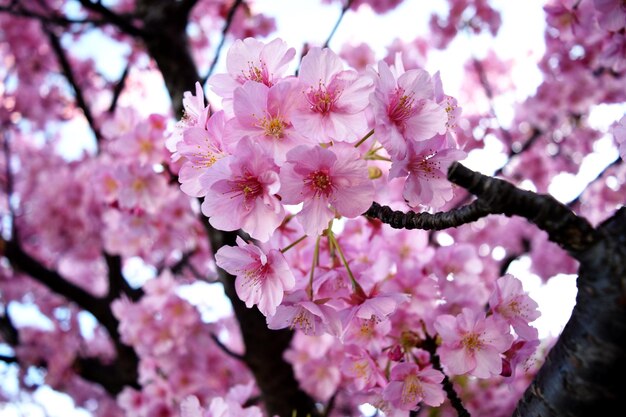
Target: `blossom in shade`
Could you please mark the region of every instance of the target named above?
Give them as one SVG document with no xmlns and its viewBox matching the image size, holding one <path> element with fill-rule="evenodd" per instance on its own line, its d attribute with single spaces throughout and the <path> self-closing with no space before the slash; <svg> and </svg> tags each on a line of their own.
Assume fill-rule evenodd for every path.
<svg viewBox="0 0 626 417">
<path fill-rule="evenodd" d="M 205 126 L 196 126 L 188 128 L 184 131 L 182 139 L 177 143 L 176 148 L 177 154 L 185 159 L 178 173 L 179 181 L 181 184 L 181 190 L 187 194 L 194 197 L 200 197 L 206 195 L 206 190 L 202 188 L 199 179 L 215 162 L 228 154 L 224 147 L 222 140 L 224 127 L 224 113 L 221 111 L 212 115 Z"/>
<path fill-rule="evenodd" d="M 626 114 L 621 119 L 612 126 L 612 130 L 615 140 L 619 147 L 619 154 L 622 159 L 626 161 Z"/>
<path fill-rule="evenodd" d="M 212 226 L 221 230 L 235 230 L 240 228 L 249 233 L 252 238 L 263 241 L 267 241 L 271 235 L 281 223 L 284 217 L 284 209 L 276 195 L 280 186 L 278 168 L 271 157 L 265 153 L 259 145 L 246 138 L 239 143 L 233 155 L 220 160 L 211 167 L 200 179 L 200 184 L 202 188 L 207 190 L 205 198 L 201 206 L 202 211 L 208 218 Z"/>
<path fill-rule="evenodd" d="M 429 366 L 421 370 L 417 364 L 404 362 L 395 365 L 390 374 L 390 381 L 383 391 L 383 399 L 399 409 L 406 410 L 416 410 L 420 402 L 432 406 L 438 406 L 442 404 L 445 398 L 445 394 L 441 385 L 445 375 Z"/>
<path fill-rule="evenodd" d="M 342 333 L 342 329 L 340 320 L 336 310 L 332 307 L 323 303 L 322 301 L 310 301 L 304 291 L 300 290 L 294 292 L 285 298 L 285 302 L 280 305 L 276 310 L 276 314 L 268 318 L 267 323 L 269 329 L 278 329 L 287 328 L 300 330 L 305 334 L 311 336 L 318 336 L 327 333 L 338 336 Z"/>
<path fill-rule="evenodd" d="M 521 281 L 510 274 L 507 274 L 496 281 L 496 286 L 489 299 L 489 304 L 494 314 L 498 314 L 513 327 L 518 336 L 526 340 L 532 340 L 537 338 L 537 330 L 528 324 L 540 316 L 538 309 L 538 305 L 523 289 Z"/>
<path fill-rule="evenodd" d="M 453 198 L 453 186 L 447 178 L 447 170 L 452 162 L 465 158 L 466 153 L 462 150 L 447 146 L 447 138 L 443 135 L 436 135 L 435 137 L 419 142 L 411 141 L 407 142 L 407 153 L 403 159 L 393 159 L 389 175 L 390 178 L 407 176 L 403 191 L 403 197 L 409 206 L 414 207 L 420 206 L 431 207 L 437 209 L 442 207 Z"/>
<path fill-rule="evenodd" d="M 372 84 L 371 77 L 361 76 L 354 70 L 344 70 L 342 61 L 331 49 L 314 47 L 302 59 L 298 77 L 303 86 L 300 100 L 292 118 L 293 124 L 299 131 L 321 143 L 332 141 L 343 141 L 354 142 L 364 135 L 368 128 L 368 122 L 365 110 L 368 104 L 368 97 L 371 91 Z"/>
<path fill-rule="evenodd" d="M 419 69 L 404 71 L 399 61 L 394 69 L 382 60 L 378 66 L 378 73 L 374 74 L 375 84 L 374 92 L 370 96 L 370 101 L 374 113 L 376 137 L 390 154 L 396 158 L 404 158 L 407 152 L 407 142 L 427 140 L 437 134 L 445 134 L 448 120 L 447 114 L 443 106 L 434 101 L 434 87 L 431 77 L 425 70 Z"/>
<path fill-rule="evenodd" d="M 359 158 L 359 154 L 354 147 L 343 143 L 338 143 L 328 148 L 317 146 L 299 146 L 288 152 L 286 162 L 280 172 L 281 186 L 280 193 L 283 204 L 298 204 L 303 202 L 303 209 L 296 215 L 306 234 L 316 236 L 328 227 L 328 223 L 336 214 L 350 218 L 357 217 L 366 211 L 373 201 L 374 189 L 372 182 L 369 178 L 366 162 Z"/>
<path fill-rule="evenodd" d="M 189 128 L 196 127 L 205 128 L 209 116 L 210 106 L 205 104 L 205 98 L 203 89 L 200 83 L 196 81 L 195 88 L 195 95 L 189 91 L 184 92 L 183 97 L 183 117 L 177 124 L 173 135 L 166 140 L 166 148 L 172 152 L 172 160 L 176 161 L 180 156 L 177 150 L 177 143 L 182 139 L 182 135 L 185 130 Z"/>
<path fill-rule="evenodd" d="M 276 312 L 276 308 L 283 300 L 284 291 L 292 289 L 295 284 L 294 276 L 282 253 L 277 250 L 270 250 L 266 253 L 257 246 L 246 242 L 237 236 L 237 247 L 224 246 L 219 249 L 215 256 L 216 264 L 230 274 L 235 276 L 235 287 L 238 297 L 250 308 L 256 304 L 260 312 L 266 316 L 271 316 Z"/>
<path fill-rule="evenodd" d="M 451 315 L 440 315 L 434 323 L 435 330 L 439 333 L 442 343 L 438 349 L 438 353 L 444 366 L 450 374 L 455 375 L 469 374 L 481 378 L 499 375 L 502 370 L 502 354 L 510 348 L 513 338 L 510 332 L 508 323 L 501 318 L 494 316 L 485 317 L 483 312 L 478 313 L 469 308 L 465 308 L 455 317 Z"/>
<path fill-rule="evenodd" d="M 345 349 L 345 356 L 341 366 L 342 371 L 347 377 L 354 378 L 352 382 L 357 391 L 361 391 L 365 389 L 369 389 L 375 386 L 384 386 L 386 381 L 382 372 L 368 351 L 355 345 L 347 345 Z"/>
</svg>

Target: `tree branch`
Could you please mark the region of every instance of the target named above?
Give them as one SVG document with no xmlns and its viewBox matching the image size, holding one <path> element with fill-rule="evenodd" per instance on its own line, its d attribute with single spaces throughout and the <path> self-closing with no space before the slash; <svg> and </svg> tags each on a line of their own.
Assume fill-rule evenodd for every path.
<svg viewBox="0 0 626 417">
<path fill-rule="evenodd" d="M 578 216 L 567 207 L 551 196 L 519 189 L 507 181 L 482 175 L 467 168 L 458 162 L 454 162 L 450 167 L 448 173 L 448 179 L 452 182 L 465 188 L 481 200 L 492 214 L 503 214 L 507 216 L 517 215 L 523 217 L 548 233 L 549 239 L 556 243 L 576 257 L 576 254 L 585 250 L 595 243 L 597 236 L 596 232 L 587 220 Z"/>
<path fill-rule="evenodd" d="M 65 53 L 65 51 L 58 37 L 46 24 L 42 25 L 44 31 L 47 35 L 53 50 L 54 51 L 60 66 L 65 77 L 72 88 L 76 99 L 76 103 L 82 111 L 98 142 L 101 142 L 102 137 L 98 127 L 83 94 L 82 90 L 77 81 L 68 58 Z"/>
<path fill-rule="evenodd" d="M 342 8 L 340 15 L 337 20 L 334 26 L 326 40 L 323 45 L 323 48 L 328 48 L 329 44 L 336 32 L 346 13 L 351 6 L 353 2 L 353 0 L 347 0 L 345 4 Z"/>
<path fill-rule="evenodd" d="M 226 17 L 224 25 L 222 29 L 222 33 L 220 41 L 217 47 L 210 67 L 207 73 L 202 80 L 201 85 L 205 85 L 208 79 L 213 73 L 215 69 L 225 42 L 226 37 L 234 18 L 236 12 L 239 7 L 243 2 L 243 0 L 235 0 L 230 8 Z"/>
<path fill-rule="evenodd" d="M 599 237 L 596 244 L 587 248 L 577 257 L 580 262 L 577 299 L 571 317 L 555 345 L 549 353 L 544 364 L 518 404 L 513 417 L 538 416 L 578 416 L 611 415 L 614 410 L 622 408 L 624 388 L 623 379 L 626 372 L 626 208 L 622 207 L 614 216 L 597 228 Z"/>
<path fill-rule="evenodd" d="M 144 294 L 142 288 L 134 289 L 129 286 L 127 281 L 124 277 L 122 271 L 122 260 L 120 255 L 111 255 L 105 252 L 104 256 L 108 269 L 109 287 L 106 299 L 109 302 L 117 298 L 123 294 L 129 297 L 134 302 L 138 301 Z"/>
<path fill-rule="evenodd" d="M 89 0 L 79 0 L 80 4 L 86 9 L 99 14 L 108 22 L 117 27 L 123 32 L 129 35 L 137 37 L 142 37 L 146 35 L 143 30 L 133 25 L 130 19 L 120 14 L 114 12 L 103 5 L 101 1 L 93 2 Z"/>
<path fill-rule="evenodd" d="M 406 229 L 441 230 L 460 226 L 477 220 L 491 213 L 488 206 L 482 200 L 474 200 L 473 202 L 464 206 L 445 212 L 440 212 L 432 214 L 426 212 L 418 213 L 410 211 L 406 213 L 397 210 L 395 211 L 387 206 L 382 206 L 375 201 L 364 215 L 369 217 L 378 219 L 396 229 Z"/>
<path fill-rule="evenodd" d="M 119 98 L 124 89 L 126 82 L 128 76 L 130 72 L 130 62 L 128 62 L 120 78 L 116 84 L 113 90 L 113 94 L 112 98 L 111 103 L 107 111 L 112 115 L 115 111 Z"/>
</svg>

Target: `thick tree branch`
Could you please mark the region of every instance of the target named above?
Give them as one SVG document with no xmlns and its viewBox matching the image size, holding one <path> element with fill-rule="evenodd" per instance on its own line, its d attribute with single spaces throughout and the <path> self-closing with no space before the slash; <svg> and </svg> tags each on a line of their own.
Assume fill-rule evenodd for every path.
<svg viewBox="0 0 626 417">
<path fill-rule="evenodd" d="M 471 170 L 456 161 L 450 167 L 448 173 L 448 180 L 467 189 L 486 205 L 493 214 L 517 215 L 523 217 L 548 233 L 550 239 L 574 255 L 590 247 L 596 240 L 596 232 L 586 219 L 578 216 L 567 207 L 551 196 L 519 189 L 507 181 L 486 176 Z"/>
<path fill-rule="evenodd" d="M 51 290 L 73 302 L 83 309 L 91 313 L 108 332 L 116 348 L 117 357 L 114 363 L 105 366 L 110 367 L 109 372 L 101 374 L 95 373 L 91 374 L 87 373 L 86 378 L 102 384 L 106 389 L 114 388 L 111 394 L 116 394 L 126 385 L 135 386 L 138 380 L 138 357 L 132 348 L 121 343 L 118 327 L 119 322 L 112 313 L 108 299 L 96 297 L 65 279 L 55 271 L 48 269 L 30 255 L 23 251 L 16 239 L 4 243 L 4 254 L 14 268 L 25 273 Z M 91 363 L 99 359 L 87 358 Z M 115 378 L 115 383 L 111 382 L 111 378 Z M 88 368 L 85 372 L 89 372 Z"/>
<path fill-rule="evenodd" d="M 396 211 L 387 206 L 382 206 L 375 201 L 364 215 L 372 218 L 376 218 L 396 229 L 442 230 L 460 226 L 477 220 L 491 213 L 488 206 L 482 200 L 475 200 L 470 204 L 444 212 L 440 212 L 432 214 L 425 212 L 421 213 Z"/>
<path fill-rule="evenodd" d="M 239 324 L 246 350 L 242 358 L 253 373 L 261 392 L 262 400 L 269 415 L 277 415 L 282 417 L 303 416 L 317 417 L 319 413 L 312 398 L 301 390 L 293 372 L 291 365 L 283 359 L 283 353 L 289 346 L 294 333 L 290 330 L 285 329 L 276 331 L 268 329 L 265 318 L 256 307 L 250 309 L 246 307 L 244 302 L 240 300 L 235 291 L 234 278 L 223 270 L 218 268 L 219 276 L 227 295 L 232 303 L 234 312 Z M 235 246 L 236 232 L 223 232 L 213 229 L 207 224 L 213 252 L 225 245 Z"/>
<path fill-rule="evenodd" d="M 597 229 L 599 237 L 596 243 L 577 255 L 580 262 L 577 299 L 571 317 L 536 377 L 525 393 L 513 415 L 517 417 L 536 416 L 583 416 L 610 415 L 623 407 L 624 379 L 626 372 L 626 208 L 621 208 L 616 214 Z"/>
<path fill-rule="evenodd" d="M 143 295 L 143 291 L 141 288 L 135 289 L 132 288 L 124 277 L 122 271 L 122 256 L 105 253 L 104 256 L 108 269 L 109 287 L 106 298 L 109 302 L 117 298 L 123 294 L 125 295 L 134 302 L 138 301 Z"/>
</svg>

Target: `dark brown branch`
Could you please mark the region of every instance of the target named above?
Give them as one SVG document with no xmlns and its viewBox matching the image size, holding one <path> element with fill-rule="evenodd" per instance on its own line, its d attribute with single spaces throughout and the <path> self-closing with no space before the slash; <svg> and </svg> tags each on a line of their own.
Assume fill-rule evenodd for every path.
<svg viewBox="0 0 626 417">
<path fill-rule="evenodd" d="M 179 3 L 167 1 L 154 1 L 142 0 L 137 2 L 137 9 L 143 21 L 145 35 L 142 37 L 150 55 L 155 61 L 162 74 L 171 99 L 175 117 L 180 118 L 183 114 L 182 99 L 185 91 L 193 91 L 195 83 L 200 80 L 195 62 L 191 54 L 186 32 L 188 15 L 184 13 L 185 9 L 179 9 Z"/>
<path fill-rule="evenodd" d="M 82 111 L 98 142 L 101 142 L 101 134 L 85 98 L 82 90 L 77 81 L 68 58 L 58 36 L 46 25 L 42 25 L 44 31 L 47 35 L 54 52 L 64 75 L 74 92 L 76 103 Z"/>
<path fill-rule="evenodd" d="M 73 19 L 58 15 L 46 15 L 27 9 L 21 4 L 16 3 L 9 6 L 0 6 L 0 12 L 4 12 L 17 17 L 36 19 L 43 23 L 61 26 L 66 28 L 73 25 L 83 25 L 87 24 L 100 25 L 104 22 L 96 19 Z"/>
<path fill-rule="evenodd" d="M 118 255 L 112 255 L 105 253 L 104 255 L 108 270 L 109 286 L 108 293 L 106 297 L 107 300 L 111 301 L 123 294 L 127 296 L 131 300 L 135 302 L 139 300 L 143 295 L 143 291 L 141 288 L 135 289 L 132 288 L 124 277 L 122 271 L 122 258 Z"/>
<path fill-rule="evenodd" d="M 19 342 L 19 334 L 17 329 L 13 323 L 5 306 L 5 313 L 0 315 L 0 338 L 5 342 L 11 346 L 16 346 Z"/>
<path fill-rule="evenodd" d="M 79 0 L 80 4 L 87 10 L 100 14 L 104 20 L 119 28 L 123 32 L 129 35 L 137 37 L 143 37 L 145 34 L 143 30 L 135 26 L 127 16 L 113 12 L 105 6 L 99 1 L 93 2 L 89 0 Z"/>
<path fill-rule="evenodd" d="M 111 114 L 114 113 L 120 96 L 124 89 L 128 76 L 130 72 L 130 61 L 126 66 L 120 78 L 116 84 L 113 90 L 113 94 L 110 106 L 109 107 L 107 112 Z"/>
<path fill-rule="evenodd" d="M 18 363 L 18 362 L 17 358 L 12 356 L 2 355 L 0 353 L 0 361 L 9 364 L 14 363 Z"/>
<path fill-rule="evenodd" d="M 47 268 L 38 261 L 23 250 L 17 241 L 17 235 L 12 240 L 4 243 L 4 255 L 9 261 L 14 269 L 21 271 L 42 284 L 54 292 L 74 302 L 83 309 L 91 313 L 107 330 L 113 338 L 119 338 L 117 327 L 119 323 L 108 307 L 108 305 L 98 298 L 76 285 L 67 280 L 55 271 Z"/>
<path fill-rule="evenodd" d="M 312 398 L 300 389 L 290 364 L 284 360 L 283 354 L 290 345 L 293 334 L 291 330 L 285 329 L 276 331 L 268 329 L 265 318 L 256 307 L 250 309 L 240 300 L 235 291 L 234 278 L 223 270 L 218 268 L 219 277 L 224 286 L 225 292 L 231 301 L 235 315 L 237 319 L 246 350 L 242 359 L 253 373 L 260 390 L 262 399 L 268 415 L 277 415 L 282 417 L 305 416 L 318 417 L 319 413 Z M 211 244 L 214 252 L 224 245 L 234 246 L 237 234 L 233 232 L 223 232 L 213 229 L 207 224 Z"/>
<path fill-rule="evenodd" d="M 577 299 L 571 317 L 532 383 L 526 391 L 513 415 L 517 417 L 536 416 L 580 416 L 613 415 L 614 411 L 623 407 L 624 379 L 626 372 L 626 208 L 621 208 L 616 214 L 598 228 L 598 242 L 577 256 L 580 263 Z"/>
<path fill-rule="evenodd" d="M 470 417 L 470 414 L 464 406 L 449 377 L 445 373 L 441 364 L 440 359 L 436 352 L 437 346 L 436 341 L 428 335 L 427 337 L 419 346 L 430 353 L 432 367 L 444 374 L 444 378 L 442 382 L 443 387 L 449 401 L 453 408 L 456 410 L 458 417 Z"/>
<path fill-rule="evenodd" d="M 84 357 L 77 358 L 73 365 L 76 373 L 86 380 L 97 383 L 106 389 L 108 393 L 114 396 L 120 393 L 125 387 L 129 386 L 136 389 L 142 389 L 138 382 L 137 373 L 137 363 L 130 360 L 120 360 L 119 355 L 117 360 L 111 363 L 103 363 L 99 358 L 91 357 L 84 358 Z"/>
<path fill-rule="evenodd" d="M 234 352 L 231 350 L 226 346 L 219 340 L 218 336 L 213 333 L 211 333 L 211 337 L 213 341 L 217 344 L 220 349 L 229 356 L 242 362 L 246 362 L 244 356 Z"/>
<path fill-rule="evenodd" d="M 201 84 L 204 86 L 209 78 L 213 73 L 215 69 L 223 48 L 227 34 L 234 19 L 235 14 L 240 5 L 243 3 L 243 0 L 235 0 L 228 12 L 225 21 L 222 31 L 221 38 L 219 43 L 217 47 L 210 67 L 206 75 L 202 80 Z"/>
<path fill-rule="evenodd" d="M 369 217 L 378 219 L 394 228 L 399 229 L 441 230 L 460 226 L 477 220 L 490 214 L 489 208 L 480 200 L 476 200 L 469 204 L 446 212 L 439 212 L 434 214 L 423 212 L 423 213 L 395 211 L 387 206 L 382 206 L 375 201 L 364 215 Z"/>
<path fill-rule="evenodd" d="M 486 176 L 469 169 L 455 161 L 450 167 L 448 173 L 448 179 L 452 182 L 465 188 L 482 200 L 491 213 L 509 216 L 517 215 L 523 217 L 548 233 L 549 239 L 556 243 L 576 257 L 576 254 L 590 247 L 597 240 L 596 232 L 586 219 L 578 216 L 567 207 L 551 196 L 519 189 L 507 181 Z"/>
</svg>

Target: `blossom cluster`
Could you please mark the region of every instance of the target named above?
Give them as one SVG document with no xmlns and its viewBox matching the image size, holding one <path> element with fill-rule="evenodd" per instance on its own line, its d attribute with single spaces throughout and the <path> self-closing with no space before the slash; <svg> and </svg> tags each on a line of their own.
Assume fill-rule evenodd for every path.
<svg viewBox="0 0 626 417">
<path fill-rule="evenodd" d="M 432 76 L 422 68 L 405 69 L 400 55 L 392 65 L 382 61 L 361 71 L 347 68 L 337 54 L 326 48 L 312 47 L 302 58 L 296 75 L 286 75 L 296 51 L 278 38 L 267 43 L 250 38 L 236 41 L 227 54 L 226 73 L 213 75 L 207 82 L 222 101 L 212 106 L 206 104 L 202 87 L 197 83 L 195 93 L 186 92 L 183 102 L 185 114 L 167 144 L 178 166 L 181 189 L 188 195 L 202 199 L 201 209 L 213 228 L 224 231 L 243 230 L 234 246 L 222 246 L 215 254 L 216 265 L 235 277 L 235 291 L 248 308 L 255 306 L 266 318 L 269 329 L 296 328 L 298 336 L 288 356 L 304 389 L 316 398 L 327 401 L 340 385 L 368 395 L 368 401 L 383 410 L 415 410 L 420 405 L 439 406 L 444 402 L 443 373 L 486 378 L 502 375 L 509 378 L 530 356 L 537 345 L 537 331 L 528 324 L 538 317 L 537 306 L 523 291 L 520 280 L 508 275 L 497 280 L 482 270 L 473 247 L 456 246 L 449 251 L 429 252 L 426 243 L 407 242 L 402 249 L 403 232 L 381 231 L 378 224 L 362 217 L 374 200 L 407 209 L 426 210 L 445 209 L 453 200 L 455 190 L 445 176 L 451 163 L 467 155 L 456 142 L 455 129 L 460 110 L 454 98 L 444 94 L 438 74 Z M 443 368 L 435 369 L 429 355 L 439 354 Z M 425 347 L 436 340 L 436 351 Z M 333 346 L 327 340 L 340 340 Z"/>
</svg>

